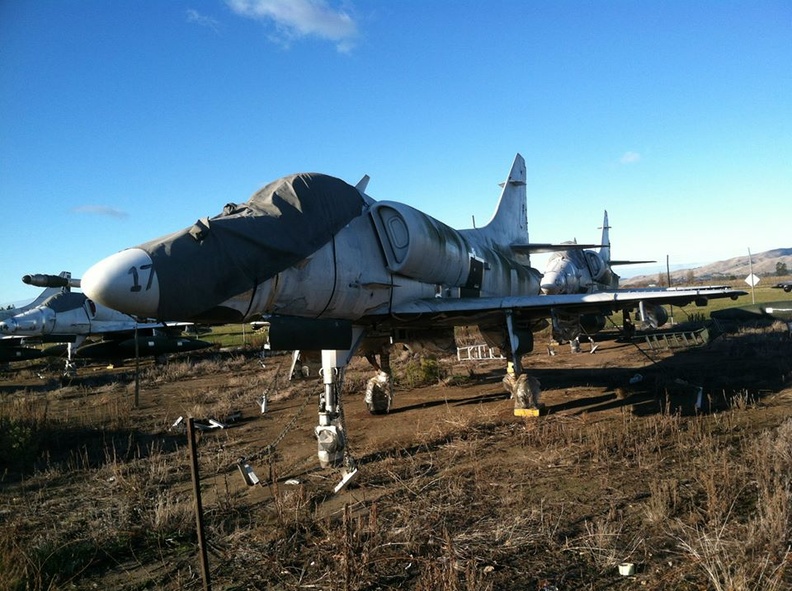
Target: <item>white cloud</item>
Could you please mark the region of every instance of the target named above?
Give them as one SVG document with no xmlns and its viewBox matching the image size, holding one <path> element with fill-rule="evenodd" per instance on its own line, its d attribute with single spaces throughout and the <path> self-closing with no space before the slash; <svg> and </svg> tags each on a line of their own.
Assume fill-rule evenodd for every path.
<svg viewBox="0 0 792 591">
<path fill-rule="evenodd" d="M 193 9 L 188 9 L 186 12 L 186 17 L 188 22 L 193 23 L 210 28 L 215 32 L 219 32 L 219 27 L 220 25 L 218 21 L 208 16 L 204 15 Z"/>
<path fill-rule="evenodd" d="M 83 214 L 96 215 L 121 219 L 127 218 L 128 214 L 125 212 L 108 206 L 100 205 L 86 205 L 82 206 L 79 206 L 72 209 L 73 212 Z"/>
<path fill-rule="evenodd" d="M 278 32 L 278 40 L 287 45 L 291 40 L 313 36 L 335 42 L 338 51 L 344 53 L 352 49 L 357 33 L 357 24 L 347 12 L 330 7 L 325 0 L 227 0 L 227 4 L 235 13 L 248 18 L 272 21 Z"/>
<path fill-rule="evenodd" d="M 620 161 L 621 164 L 633 164 L 638 162 L 641 160 L 641 156 L 638 152 L 629 151 L 621 156 Z"/>
</svg>

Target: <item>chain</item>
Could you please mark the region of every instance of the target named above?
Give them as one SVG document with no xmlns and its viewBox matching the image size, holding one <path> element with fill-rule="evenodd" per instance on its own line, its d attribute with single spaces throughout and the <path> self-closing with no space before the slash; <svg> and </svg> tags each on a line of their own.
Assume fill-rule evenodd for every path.
<svg viewBox="0 0 792 591">
<path fill-rule="evenodd" d="M 302 404 L 297 410 L 294 415 L 270 444 L 266 445 L 262 450 L 252 455 L 240 457 L 236 463 L 240 464 L 247 461 L 257 459 L 263 456 L 268 456 L 272 455 L 277 447 L 288 433 L 294 426 L 307 405 L 311 397 L 310 391 L 308 391 Z M 272 379 L 271 385 L 265 392 L 264 397 L 270 391 L 274 390 L 278 380 L 281 368 L 279 364 Z"/>
<path fill-rule="evenodd" d="M 302 403 L 293 416 L 271 443 L 267 445 L 260 451 L 251 455 L 241 457 L 236 461 L 236 465 L 255 460 L 265 456 L 271 457 L 280 443 L 294 426 L 306 407 L 311 398 L 310 390 L 306 395 Z M 348 443 L 346 439 L 346 429 L 344 413 L 341 398 L 341 386 L 343 379 L 343 373 L 342 371 L 337 385 L 336 402 L 338 409 L 338 418 L 342 431 L 345 442 L 344 448 L 345 464 L 349 467 L 354 467 L 355 461 L 349 450 Z"/>
<path fill-rule="evenodd" d="M 305 397 L 303 402 L 294 415 L 272 442 L 264 447 L 261 451 L 249 456 L 241 457 L 236 463 L 253 460 L 266 456 L 272 455 L 277 447 L 294 426 L 306 407 L 311 397 L 310 391 Z"/>
</svg>

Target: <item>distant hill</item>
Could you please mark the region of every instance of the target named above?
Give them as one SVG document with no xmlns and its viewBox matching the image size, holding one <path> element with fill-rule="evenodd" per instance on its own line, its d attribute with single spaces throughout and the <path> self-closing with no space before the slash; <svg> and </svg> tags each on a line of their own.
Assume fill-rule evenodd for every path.
<svg viewBox="0 0 792 591">
<path fill-rule="evenodd" d="M 745 278 L 752 272 L 747 253 L 746 255 L 687 269 L 680 269 L 671 271 L 671 285 L 679 285 L 693 283 L 725 281 Z M 777 263 L 785 264 L 788 273 L 792 273 L 792 248 L 781 248 L 760 253 L 752 254 L 752 269 L 754 274 L 762 278 L 777 278 Z M 621 287 L 636 287 L 656 284 L 661 280 L 665 283 L 666 273 L 662 272 L 651 275 L 641 275 L 623 279 L 619 282 Z M 784 278 L 778 276 L 779 280 L 789 280 L 789 274 Z M 763 283 L 769 282 L 765 279 Z"/>
</svg>

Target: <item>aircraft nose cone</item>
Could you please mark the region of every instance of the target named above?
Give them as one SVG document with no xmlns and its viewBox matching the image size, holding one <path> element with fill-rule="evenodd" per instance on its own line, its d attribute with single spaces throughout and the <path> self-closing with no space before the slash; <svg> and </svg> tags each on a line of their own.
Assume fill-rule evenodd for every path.
<svg viewBox="0 0 792 591">
<path fill-rule="evenodd" d="M 542 293 L 546 295 L 555 295 L 560 293 L 562 286 L 557 273 L 551 272 L 544 274 L 540 286 Z"/>
<path fill-rule="evenodd" d="M 117 253 L 100 261 L 87 270 L 81 279 L 81 288 L 88 297 L 105 306 L 132 315 L 148 318 L 156 318 L 160 297 L 159 285 L 151 257 L 141 248 L 132 248 Z"/>
</svg>

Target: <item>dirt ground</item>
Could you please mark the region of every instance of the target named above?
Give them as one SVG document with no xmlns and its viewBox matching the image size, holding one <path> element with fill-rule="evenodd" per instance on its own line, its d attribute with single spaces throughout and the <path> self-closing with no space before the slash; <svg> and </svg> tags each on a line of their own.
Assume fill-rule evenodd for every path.
<svg viewBox="0 0 792 591">
<path fill-rule="evenodd" d="M 410 388 L 407 369 L 417 362 L 405 354 L 393 364 L 398 386 L 390 415 L 370 415 L 362 401 L 366 381 L 373 373 L 364 360 L 355 360 L 346 374 L 343 403 L 349 451 L 359 470 L 358 478 L 341 493 L 331 494 L 341 472 L 318 467 L 315 430 L 320 382 L 312 365 L 309 377 L 287 381 L 290 355 L 276 355 L 262 360 L 250 353 L 209 353 L 159 369 L 150 362 L 142 364 L 138 408 L 134 407 L 134 373 L 131 367 L 86 366 L 66 385 L 44 367 L 1 372 L 0 391 L 4 416 L 23 406 L 46 405 L 47 418 L 76 422 L 84 432 L 101 426 L 102 437 L 55 434 L 58 444 L 44 445 L 31 466 L 7 466 L 0 494 L 0 522 L 7 545 L 11 530 L 20 542 L 9 545 L 32 566 L 22 571 L 0 562 L 17 576 L 18 588 L 201 588 L 191 518 L 189 470 L 183 430 L 171 427 L 179 417 L 214 418 L 227 426 L 199 432 L 203 506 L 208 516 L 209 562 L 215 589 L 621 589 L 749 589 L 756 580 L 768 588 L 787 589 L 786 554 L 739 586 L 738 556 L 724 555 L 723 587 L 701 565 L 707 563 L 682 534 L 702 530 L 714 514 L 717 480 L 700 446 L 743 453 L 736 447 L 782 426 L 792 410 L 792 347 L 784 331 L 777 328 L 722 336 L 704 347 L 669 349 L 618 341 L 615 334 L 605 334 L 592 354 L 587 343 L 575 354 L 568 345 L 538 345 L 524 365 L 541 383 L 545 408 L 541 417 L 517 417 L 501 383 L 505 361 L 440 359 L 439 377 L 430 384 Z M 53 575 L 32 548 L 41 540 L 13 517 L 29 511 L 28 526 L 68 530 L 66 516 L 88 511 L 82 505 L 112 496 L 119 505 L 121 482 L 132 481 L 125 463 L 155 458 L 167 473 L 143 500 L 180 498 L 185 522 L 161 534 L 153 552 L 136 532 L 127 535 L 117 549 L 70 574 Z M 646 518 L 667 482 L 675 489 L 657 521 Z M 735 502 L 746 512 L 734 525 L 748 528 L 752 505 L 738 484 Z M 133 516 L 122 519 L 130 532 L 165 527 Z M 245 457 L 262 484 L 249 487 L 236 466 Z M 781 547 L 790 541 L 790 500 L 787 494 L 781 536 Z M 616 566 L 623 561 L 636 564 L 635 574 L 621 577 Z M 268 394 L 267 412 L 261 413 L 260 398 Z M 51 518 L 34 517 L 45 506 Z"/>
</svg>

